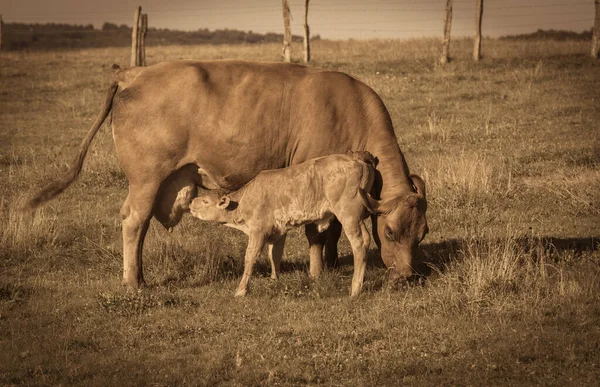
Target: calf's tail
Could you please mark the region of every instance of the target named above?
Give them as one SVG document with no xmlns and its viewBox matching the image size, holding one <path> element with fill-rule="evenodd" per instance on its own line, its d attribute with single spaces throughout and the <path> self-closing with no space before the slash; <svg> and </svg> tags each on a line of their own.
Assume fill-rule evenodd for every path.
<svg viewBox="0 0 600 387">
<path fill-rule="evenodd" d="M 57 180 L 48 185 L 36 195 L 28 200 L 24 209 L 34 209 L 40 205 L 52 199 L 58 195 L 71 185 L 80 174 L 86 154 L 93 139 L 112 108 L 113 99 L 118 89 L 118 82 L 113 82 L 108 90 L 104 104 L 93 125 L 80 145 L 80 149 L 75 159 L 73 164 L 66 173 Z"/>
</svg>

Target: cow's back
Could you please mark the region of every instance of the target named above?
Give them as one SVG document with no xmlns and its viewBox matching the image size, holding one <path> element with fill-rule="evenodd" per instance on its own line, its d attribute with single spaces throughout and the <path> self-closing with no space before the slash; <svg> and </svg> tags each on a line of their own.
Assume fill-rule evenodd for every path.
<svg viewBox="0 0 600 387">
<path fill-rule="evenodd" d="M 192 162 L 203 168 L 222 187 L 232 189 L 240 187 L 262 170 L 294 165 L 315 157 L 357 149 L 366 149 L 374 127 L 379 126 L 392 135 L 388 114 L 377 95 L 363 83 L 343 73 L 324 71 L 293 64 L 234 61 L 178 61 L 158 64 L 139 71 L 115 98 L 113 110 L 113 128 L 119 157 L 127 159 L 137 156 L 126 151 L 137 147 L 146 151 L 137 155 L 141 163 L 167 159 L 175 169 Z"/>
</svg>

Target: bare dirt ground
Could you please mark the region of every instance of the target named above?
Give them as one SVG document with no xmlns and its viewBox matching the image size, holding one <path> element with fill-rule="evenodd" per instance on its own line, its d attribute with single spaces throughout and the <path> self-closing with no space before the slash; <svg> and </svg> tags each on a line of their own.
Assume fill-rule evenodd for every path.
<svg viewBox="0 0 600 387">
<path fill-rule="evenodd" d="M 233 293 L 241 272 L 246 239 L 242 233 L 187 217 L 171 234 L 153 221 L 145 245 L 145 272 L 149 287 L 138 293 L 121 288 L 121 239 L 118 212 L 128 187 L 116 158 L 109 127 L 102 128 L 90 152 L 80 180 L 58 198 L 32 215 L 16 211 L 28 196 L 66 169 L 101 105 L 111 78 L 111 63 L 128 64 L 129 49 L 101 49 L 39 53 L 5 52 L 0 59 L 0 384 L 135 385 L 594 385 L 600 378 L 600 63 L 587 58 L 587 42 L 532 41 L 528 42 L 484 41 L 482 63 L 470 62 L 471 41 L 452 41 L 453 62 L 442 68 L 436 64 L 440 41 L 439 40 L 316 42 L 313 48 L 314 66 L 344 71 L 366 82 L 381 95 L 392 116 L 399 142 L 411 169 L 425 178 L 428 187 L 430 233 L 422 244 L 425 280 L 395 290 L 386 286 L 385 271 L 373 243 L 364 294 L 354 301 L 348 298 L 352 269 L 348 241 L 341 240 L 342 264 L 315 281 L 307 277 L 308 249 L 301 230 L 289 236 L 280 281 L 270 281 L 267 261 L 262 259 L 246 299 L 234 299 Z M 279 61 L 280 45 L 250 46 L 188 46 L 148 48 L 148 63 L 184 58 L 206 59 L 227 58 Z"/>
</svg>

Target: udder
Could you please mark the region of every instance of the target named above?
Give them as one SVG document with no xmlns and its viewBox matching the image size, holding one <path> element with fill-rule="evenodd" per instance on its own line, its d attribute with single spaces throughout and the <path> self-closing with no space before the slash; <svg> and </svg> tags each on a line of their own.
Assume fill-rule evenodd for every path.
<svg viewBox="0 0 600 387">
<path fill-rule="evenodd" d="M 189 212 L 189 207 L 191 202 L 197 195 L 198 190 L 197 185 L 201 184 L 198 173 L 198 166 L 190 164 L 183 167 L 168 177 L 162 184 L 156 199 L 153 211 L 154 216 L 165 228 L 170 229 L 177 225 L 185 212 Z"/>
</svg>

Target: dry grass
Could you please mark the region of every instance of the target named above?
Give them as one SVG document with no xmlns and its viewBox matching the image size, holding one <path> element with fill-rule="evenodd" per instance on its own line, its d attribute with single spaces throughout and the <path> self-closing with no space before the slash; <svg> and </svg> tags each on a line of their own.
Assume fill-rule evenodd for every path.
<svg viewBox="0 0 600 387">
<path fill-rule="evenodd" d="M 436 384 L 469 385 L 593 385 L 600 377 L 600 285 L 599 229 L 600 219 L 599 64 L 587 59 L 587 42 L 534 42 L 484 41 L 484 59 L 478 66 L 470 62 L 470 40 L 454 40 L 451 52 L 454 60 L 445 67 L 438 66 L 439 39 L 409 40 L 317 42 L 313 48 L 316 66 L 348 72 L 372 86 L 383 98 L 392 115 L 400 144 L 412 170 L 426 178 L 430 205 L 428 215 L 431 232 L 422 244 L 424 281 L 398 289 L 387 288 L 384 268 L 373 250 L 365 282 L 365 294 L 355 301 L 347 297 L 352 272 L 349 244 L 341 239 L 342 265 L 314 281 L 307 278 L 307 249 L 301 229 L 289 235 L 280 281 L 270 281 L 267 259 L 260 260 L 249 297 L 241 301 L 231 297 L 240 275 L 246 238 L 236 231 L 186 218 L 171 234 L 152 222 L 145 247 L 145 274 L 150 286 L 140 293 L 120 288 L 121 244 L 118 212 L 128 187 L 115 155 L 110 130 L 102 129 L 94 143 L 79 181 L 58 199 L 32 215 L 18 211 L 27 196 L 65 169 L 98 110 L 110 78 L 111 63 L 128 64 L 128 49 L 105 49 L 36 53 L 3 53 L 0 63 L 0 365 L 0 384 L 137 385 L 397 385 Z M 154 47 L 147 50 L 149 63 L 178 58 L 279 60 L 280 45 Z"/>
</svg>

